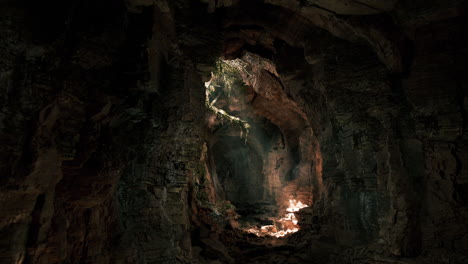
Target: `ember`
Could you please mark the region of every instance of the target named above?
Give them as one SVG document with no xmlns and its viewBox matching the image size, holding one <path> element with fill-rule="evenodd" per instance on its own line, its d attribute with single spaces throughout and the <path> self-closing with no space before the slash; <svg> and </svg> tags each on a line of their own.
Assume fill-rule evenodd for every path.
<svg viewBox="0 0 468 264">
<path fill-rule="evenodd" d="M 283 237 L 289 234 L 299 231 L 298 221 L 294 213 L 309 206 L 301 202 L 294 199 L 289 199 L 289 207 L 286 209 L 288 213 L 286 213 L 284 217 L 276 221 L 274 225 L 267 225 L 259 227 L 245 229 L 246 232 L 252 233 L 258 236 L 266 236 Z"/>
</svg>

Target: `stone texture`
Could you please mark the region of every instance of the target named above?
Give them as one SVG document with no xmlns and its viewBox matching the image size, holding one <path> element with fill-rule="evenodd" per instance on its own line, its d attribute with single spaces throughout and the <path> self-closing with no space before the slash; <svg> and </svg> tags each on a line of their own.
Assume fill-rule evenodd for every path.
<svg viewBox="0 0 468 264">
<path fill-rule="evenodd" d="M 423 1 L 296 1 L 292 0 L 246 1 L 70 1 L 23 2 L 5 1 L 0 2 L 0 263 L 247 263 L 253 261 L 267 263 L 467 263 L 468 239 L 467 121 L 468 96 L 465 66 L 467 57 L 466 2 L 451 0 Z M 218 57 L 230 59 L 240 58 L 245 64 L 240 76 L 251 89 L 246 98 L 253 110 L 251 116 L 270 124 L 268 148 L 259 151 L 260 142 L 253 137 L 247 155 L 255 150 L 259 157 L 248 165 L 260 175 L 231 179 L 231 186 L 255 186 L 247 196 L 252 200 L 276 198 L 281 203 L 290 193 L 312 202 L 313 206 L 301 213 L 301 232 L 284 240 L 259 239 L 236 231 L 236 213 L 223 199 L 229 197 L 215 158 L 206 125 L 204 81 L 208 80 Z M 238 104 L 229 110 L 249 112 L 245 105 Z M 233 136 L 239 130 L 226 130 L 224 136 Z"/>
</svg>

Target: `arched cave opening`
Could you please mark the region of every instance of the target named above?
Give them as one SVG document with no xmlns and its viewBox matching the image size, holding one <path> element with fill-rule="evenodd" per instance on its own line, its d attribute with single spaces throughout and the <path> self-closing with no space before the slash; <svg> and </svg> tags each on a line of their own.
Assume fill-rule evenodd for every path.
<svg viewBox="0 0 468 264">
<path fill-rule="evenodd" d="M 453 0 L 418 1 L 412 0 L 123 0 L 23 1 L 3 0 L 0 5 L 0 263 L 194 264 L 279 263 L 355 264 L 366 263 L 404 264 L 433 263 L 468 264 L 468 164 L 467 13 L 467 1 Z M 299 230 L 271 237 L 288 228 Z"/>
<path fill-rule="evenodd" d="M 291 101 L 289 106 L 281 99 L 285 97 L 276 78 L 266 79 L 260 76 L 268 76 L 273 73 L 261 68 L 261 65 L 269 65 L 269 70 L 274 70 L 272 63 L 254 54 L 245 54 L 245 58 L 255 57 L 258 61 L 253 62 L 240 59 L 228 61 L 219 60 L 210 80 L 205 83 L 207 112 L 206 117 L 207 137 L 207 171 L 214 187 L 214 198 L 227 201 L 235 206 L 238 217 L 239 229 L 261 236 L 267 235 L 281 237 L 299 230 L 298 221 L 294 212 L 310 205 L 312 201 L 312 170 L 315 160 L 310 159 L 312 148 L 309 142 L 299 142 L 297 136 L 304 138 L 313 136 L 298 108 Z M 258 82 L 256 91 L 252 86 L 252 82 Z"/>
</svg>

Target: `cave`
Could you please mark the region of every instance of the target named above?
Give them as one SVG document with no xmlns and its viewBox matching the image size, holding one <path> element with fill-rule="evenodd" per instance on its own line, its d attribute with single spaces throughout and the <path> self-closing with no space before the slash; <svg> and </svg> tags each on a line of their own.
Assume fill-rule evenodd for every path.
<svg viewBox="0 0 468 264">
<path fill-rule="evenodd" d="M 205 154 L 208 184 L 207 189 L 211 186 L 211 194 L 206 196 L 208 203 L 215 204 L 222 200 L 237 211 L 230 218 L 234 222 L 234 227 L 261 236 L 267 235 L 281 237 L 299 230 L 295 212 L 308 206 L 312 203 L 313 178 L 318 175 L 313 173 L 315 158 L 313 134 L 303 112 L 285 95 L 273 64 L 257 55 L 247 53 L 239 59 L 218 61 L 209 81 L 205 83 L 207 110 L 205 124 L 207 141 Z"/>
<path fill-rule="evenodd" d="M 299 0 L 101 0 L 47 1 L 0 0 L 0 86 L 1 92 L 0 133 L 0 263 L 88 263 L 233 264 L 237 263 L 398 264 L 432 263 L 468 264 L 468 79 L 466 73 L 468 54 L 467 2 L 462 0 Z"/>
</svg>

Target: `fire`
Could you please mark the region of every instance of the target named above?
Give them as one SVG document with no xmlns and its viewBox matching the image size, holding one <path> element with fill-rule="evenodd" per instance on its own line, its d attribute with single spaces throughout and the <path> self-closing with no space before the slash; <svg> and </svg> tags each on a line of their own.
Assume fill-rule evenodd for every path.
<svg viewBox="0 0 468 264">
<path fill-rule="evenodd" d="M 289 199 L 289 206 L 286 210 L 287 212 L 284 217 L 283 217 L 278 220 L 280 228 L 279 230 L 277 224 L 273 225 L 266 225 L 259 228 L 253 228 L 245 229 L 246 232 L 252 233 L 258 236 L 263 236 L 267 235 L 277 237 L 277 238 L 286 236 L 287 235 L 299 231 L 298 221 L 294 213 L 309 206 L 301 202 L 294 199 Z"/>
<path fill-rule="evenodd" d="M 288 212 L 297 212 L 301 209 L 302 209 L 309 206 L 307 205 L 306 205 L 299 201 L 298 203 L 295 199 L 290 199 L 289 202 L 289 207 L 287 209 Z"/>
</svg>

